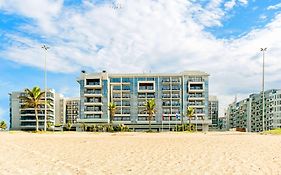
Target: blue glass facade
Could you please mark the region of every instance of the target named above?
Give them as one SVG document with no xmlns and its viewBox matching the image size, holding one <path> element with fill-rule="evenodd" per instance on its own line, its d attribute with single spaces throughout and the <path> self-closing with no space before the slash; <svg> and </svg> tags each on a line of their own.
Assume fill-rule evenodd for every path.
<svg viewBox="0 0 281 175">
<path fill-rule="evenodd" d="M 156 113 L 152 122 L 154 124 L 161 124 L 167 122 L 181 123 L 182 120 L 187 121 L 185 116 L 187 107 L 191 106 L 196 110 L 194 120 L 199 121 L 207 119 L 208 111 L 208 74 L 201 72 L 185 72 L 177 74 L 125 74 L 109 74 L 105 73 L 89 74 L 83 74 L 80 81 L 81 111 L 80 119 L 92 119 L 91 122 L 107 122 L 109 118 L 108 107 L 109 102 L 114 102 L 117 106 L 116 113 L 113 122 L 129 124 L 147 124 L 148 120 L 148 115 L 144 110 L 144 103 L 151 98 L 155 99 L 156 105 Z M 85 105 L 97 110 L 84 112 Z M 97 83 L 84 86 L 86 81 L 93 82 L 101 81 L 100 85 Z M 85 99 L 90 99 L 90 103 L 85 103 Z M 97 106 L 100 106 L 101 111 L 98 110 Z"/>
</svg>

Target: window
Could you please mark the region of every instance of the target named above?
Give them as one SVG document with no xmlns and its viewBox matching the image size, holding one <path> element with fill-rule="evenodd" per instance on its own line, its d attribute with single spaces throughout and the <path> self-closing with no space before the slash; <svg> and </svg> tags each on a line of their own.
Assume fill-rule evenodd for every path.
<svg viewBox="0 0 281 175">
<path fill-rule="evenodd" d="M 122 82 L 126 83 L 130 82 L 130 78 L 122 78 Z"/>
<path fill-rule="evenodd" d="M 119 78 L 111 78 L 110 82 L 111 80 L 111 83 L 120 83 L 121 81 L 121 79 Z"/>
<path fill-rule="evenodd" d="M 138 82 L 138 90 L 141 91 L 154 91 L 154 82 L 145 81 L 143 82 Z"/>
</svg>

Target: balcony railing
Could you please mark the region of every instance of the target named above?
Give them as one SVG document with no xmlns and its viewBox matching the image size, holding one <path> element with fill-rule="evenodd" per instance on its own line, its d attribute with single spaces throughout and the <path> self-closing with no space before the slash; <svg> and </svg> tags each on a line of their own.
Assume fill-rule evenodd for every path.
<svg viewBox="0 0 281 175">
<path fill-rule="evenodd" d="M 86 86 L 87 85 L 94 86 L 99 86 L 101 84 L 98 82 L 87 82 Z"/>
<path fill-rule="evenodd" d="M 84 94 L 101 94 L 101 91 L 96 91 L 98 90 L 92 91 L 94 90 L 89 90 L 84 92 L 86 93 Z"/>
</svg>

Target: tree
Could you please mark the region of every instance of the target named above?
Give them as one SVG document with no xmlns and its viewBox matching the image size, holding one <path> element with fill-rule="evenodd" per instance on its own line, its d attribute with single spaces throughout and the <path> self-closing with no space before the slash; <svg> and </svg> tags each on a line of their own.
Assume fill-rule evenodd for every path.
<svg viewBox="0 0 281 175">
<path fill-rule="evenodd" d="M 48 130 L 53 126 L 53 122 L 52 124 L 49 120 L 47 123 L 47 128 Z"/>
<path fill-rule="evenodd" d="M 148 113 L 149 127 L 149 131 L 151 131 L 151 121 L 153 116 L 156 112 L 155 107 L 156 109 L 155 99 L 151 99 L 147 101 L 145 105 L 146 108 L 145 111 L 146 112 Z"/>
<path fill-rule="evenodd" d="M 66 126 L 69 132 L 71 129 L 73 124 L 70 122 L 68 122 Z"/>
<path fill-rule="evenodd" d="M 44 97 L 45 92 L 41 92 L 41 90 L 40 88 L 36 86 L 31 90 L 27 88 L 28 89 L 25 89 L 26 96 L 20 96 L 20 99 L 23 100 L 24 104 L 24 108 L 34 108 L 36 121 L 36 131 L 38 131 L 39 126 L 38 111 L 41 107 L 41 106 L 45 104 L 45 103 L 42 99 L 43 95 Z"/>
<path fill-rule="evenodd" d="M 186 114 L 189 120 L 189 131 L 191 131 L 191 119 L 194 115 L 195 111 L 194 108 L 190 107 L 187 107 L 187 109 Z"/>
<path fill-rule="evenodd" d="M 6 121 L 1 121 L 0 124 L 0 130 L 6 130 L 7 126 L 5 122 Z"/>
<path fill-rule="evenodd" d="M 112 126 L 112 122 L 115 115 L 116 109 L 116 104 L 112 102 L 109 103 L 109 108 L 108 108 L 110 115 L 110 123 Z"/>
</svg>

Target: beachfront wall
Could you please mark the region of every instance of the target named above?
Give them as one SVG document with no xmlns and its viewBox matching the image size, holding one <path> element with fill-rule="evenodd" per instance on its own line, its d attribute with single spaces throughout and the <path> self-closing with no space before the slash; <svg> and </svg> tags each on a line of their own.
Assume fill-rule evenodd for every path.
<svg viewBox="0 0 281 175">
<path fill-rule="evenodd" d="M 108 105 L 111 101 L 116 104 L 117 108 L 113 121 L 114 124 L 124 124 L 136 129 L 144 129 L 148 127 L 148 115 L 145 111 L 145 102 L 150 99 L 155 99 L 157 113 L 153 117 L 152 122 L 153 128 L 158 129 L 164 125 L 164 129 L 168 124 L 170 129 L 177 124 L 185 123 L 189 122 L 186 116 L 186 108 L 189 106 L 195 108 L 195 114 L 190 123 L 197 125 L 199 130 L 200 129 L 208 130 L 208 126 L 211 122 L 208 117 L 208 99 L 209 95 L 208 74 L 200 71 L 186 71 L 181 73 L 167 74 L 155 74 L 151 73 L 137 74 L 109 74 L 105 71 L 100 73 L 92 73 L 90 74 L 83 71 L 77 81 L 80 85 L 80 117 L 77 122 L 84 123 L 99 123 L 104 124 L 109 122 L 109 116 Z"/>
</svg>

